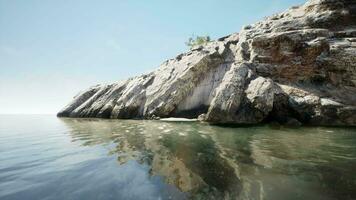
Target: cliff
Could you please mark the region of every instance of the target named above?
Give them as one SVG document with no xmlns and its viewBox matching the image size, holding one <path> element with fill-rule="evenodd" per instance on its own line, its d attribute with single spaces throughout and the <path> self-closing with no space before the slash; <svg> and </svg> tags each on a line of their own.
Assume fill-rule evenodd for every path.
<svg viewBox="0 0 356 200">
<path fill-rule="evenodd" d="M 150 73 L 107 85 L 97 85 L 79 94 L 62 110 L 58 113 L 58 117 L 89 117 L 126 119 L 130 118 L 153 119 L 160 117 L 177 117 L 198 118 L 204 121 L 215 123 L 252 124 L 270 121 L 277 121 L 281 123 L 323 125 L 356 125 L 356 0 L 309 0 L 304 5 L 293 7 L 283 13 L 274 15 L 252 25 L 247 25 L 239 32 L 198 47 L 165 62 L 156 70 Z"/>
</svg>

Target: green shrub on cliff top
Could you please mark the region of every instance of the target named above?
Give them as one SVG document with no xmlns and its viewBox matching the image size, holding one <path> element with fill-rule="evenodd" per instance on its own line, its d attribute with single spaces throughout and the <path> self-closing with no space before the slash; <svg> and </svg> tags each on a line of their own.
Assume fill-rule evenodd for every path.
<svg viewBox="0 0 356 200">
<path fill-rule="evenodd" d="M 192 49 L 192 48 L 200 46 L 204 46 L 206 44 L 211 41 L 211 40 L 210 36 L 196 36 L 194 39 L 194 35 L 192 38 L 191 36 L 185 44 Z"/>
</svg>

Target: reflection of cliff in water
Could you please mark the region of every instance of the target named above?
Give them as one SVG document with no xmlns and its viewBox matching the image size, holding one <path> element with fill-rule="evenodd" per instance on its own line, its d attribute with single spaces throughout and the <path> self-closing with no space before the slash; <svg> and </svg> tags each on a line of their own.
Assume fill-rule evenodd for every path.
<svg viewBox="0 0 356 200">
<path fill-rule="evenodd" d="M 233 129 L 225 128 L 220 128 L 219 134 L 215 134 L 215 140 L 216 144 L 221 144 L 222 148 L 227 156 L 237 162 L 241 179 L 243 183 L 243 190 L 242 194 L 248 199 L 342 199 L 356 199 L 356 175 L 353 170 L 356 169 L 356 129 L 326 128 L 308 128 L 290 129 L 278 127 L 249 127 L 247 132 L 245 128 L 237 128 Z"/>
<path fill-rule="evenodd" d="M 135 160 L 142 164 L 150 166 L 150 175 L 163 177 L 166 183 L 173 185 L 183 192 L 187 193 L 194 199 L 292 199 L 347 199 L 355 199 L 356 176 L 352 171 L 356 165 L 356 149 L 354 145 L 356 140 L 352 129 L 335 129 L 341 134 L 332 134 L 333 129 L 319 128 L 284 129 L 274 129 L 269 127 L 227 128 L 210 126 L 198 123 L 174 123 L 151 121 L 130 121 L 83 119 L 62 119 L 71 130 L 71 137 L 75 140 L 79 140 L 85 145 L 110 145 L 110 154 L 117 154 L 119 163 L 124 164 L 130 160 Z"/>
<path fill-rule="evenodd" d="M 81 140 L 85 145 L 109 144 L 114 143 L 114 148 L 109 152 L 112 154 L 117 154 L 119 163 L 124 164 L 130 160 L 135 160 L 151 167 L 150 174 L 153 176 L 162 176 L 167 183 L 174 185 L 182 191 L 190 194 L 192 198 L 215 199 L 221 198 L 236 199 L 241 191 L 241 183 L 235 172 L 234 168 L 228 164 L 226 160 L 220 156 L 220 151 L 216 147 L 214 142 L 209 136 L 201 134 L 196 130 L 200 127 L 190 124 L 183 124 L 165 123 L 141 121 L 123 121 L 75 119 L 62 119 L 68 127 L 70 127 L 73 140 Z"/>
</svg>

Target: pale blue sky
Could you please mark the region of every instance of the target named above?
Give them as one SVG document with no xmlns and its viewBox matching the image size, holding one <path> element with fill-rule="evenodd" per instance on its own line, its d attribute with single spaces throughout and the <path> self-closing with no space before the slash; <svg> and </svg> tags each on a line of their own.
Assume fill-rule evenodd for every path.
<svg viewBox="0 0 356 200">
<path fill-rule="evenodd" d="M 302 4 L 304 0 L 194 0 L 179 0 L 173 1 L 163 0 L 34 0 L 0 0 L 0 113 L 55 113 L 72 99 L 77 92 L 97 83 L 111 82 L 147 72 L 154 69 L 165 60 L 187 50 L 184 43 L 191 34 L 200 35 L 209 35 L 214 39 L 239 31 L 242 26 L 259 20 L 266 16 L 282 11 L 291 6 Z"/>
</svg>

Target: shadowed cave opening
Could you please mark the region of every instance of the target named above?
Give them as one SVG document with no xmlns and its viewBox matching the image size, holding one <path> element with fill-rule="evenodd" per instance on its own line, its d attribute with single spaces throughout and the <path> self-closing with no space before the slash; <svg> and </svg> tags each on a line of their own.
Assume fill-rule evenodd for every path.
<svg viewBox="0 0 356 200">
<path fill-rule="evenodd" d="M 173 117 L 184 118 L 193 119 L 198 118 L 199 115 L 203 114 L 208 112 L 209 106 L 210 105 L 201 105 L 192 109 L 186 110 L 177 110 L 173 111 L 171 115 L 169 115 Z"/>
</svg>

